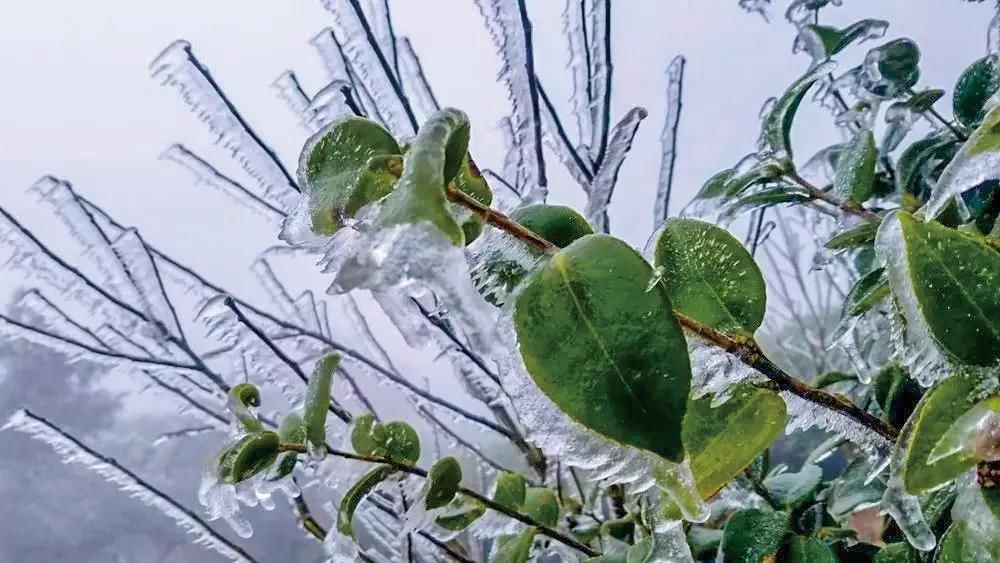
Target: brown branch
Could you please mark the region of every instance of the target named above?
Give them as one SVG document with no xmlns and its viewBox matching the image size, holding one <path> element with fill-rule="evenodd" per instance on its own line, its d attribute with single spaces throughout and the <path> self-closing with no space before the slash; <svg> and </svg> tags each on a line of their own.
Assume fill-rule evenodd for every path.
<svg viewBox="0 0 1000 563">
<path fill-rule="evenodd" d="M 840 396 L 826 393 L 792 377 L 772 362 L 752 339 L 735 339 L 678 312 L 673 312 L 684 328 L 705 340 L 733 354 L 775 383 L 779 389 L 788 391 L 806 400 L 842 414 L 848 417 L 890 441 L 896 441 L 898 430 Z M 449 186 L 448 191 L 450 200 L 466 206 L 479 214 L 491 224 L 536 247 L 552 254 L 556 246 L 501 213 L 492 210 Z M 874 221 L 881 220 L 880 216 L 853 204 L 840 202 L 816 188 L 793 172 L 789 176 L 798 179 L 804 188 L 820 193 L 825 201 L 832 200 L 842 209 Z M 491 216 L 502 219 L 490 221 Z"/>
<path fill-rule="evenodd" d="M 458 492 L 481 503 L 490 509 L 505 515 L 526 525 L 537 528 L 540 533 L 581 552 L 591 557 L 598 557 L 601 553 L 569 536 L 536 521 L 527 515 L 499 504 L 475 491 L 464 487 L 459 487 Z M 387 465 L 398 471 L 423 478 L 427 478 L 429 472 L 420 468 L 386 458 L 361 455 L 332 448 L 327 445 L 327 453 L 338 457 L 375 464 Z M 280 444 L 279 450 L 306 454 L 306 446 L 299 444 Z"/>
<path fill-rule="evenodd" d="M 803 188 L 812 199 L 822 201 L 840 210 L 850 214 L 855 215 L 869 222 L 880 222 L 882 217 L 878 214 L 866 209 L 858 204 L 847 201 L 842 201 L 830 194 L 818 188 L 800 176 L 795 170 L 786 172 L 785 176 Z"/>
</svg>

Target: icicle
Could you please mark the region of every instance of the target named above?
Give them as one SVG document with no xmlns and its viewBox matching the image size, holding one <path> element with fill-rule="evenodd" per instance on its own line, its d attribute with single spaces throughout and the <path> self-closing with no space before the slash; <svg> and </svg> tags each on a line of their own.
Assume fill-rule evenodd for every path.
<svg viewBox="0 0 1000 563">
<path fill-rule="evenodd" d="M 511 123 L 514 139 L 513 146 L 519 147 L 524 157 L 518 170 L 521 180 L 528 190 L 524 195 L 525 201 L 531 203 L 543 202 L 547 196 L 548 189 L 546 183 L 541 143 L 541 126 L 539 100 L 535 86 L 533 55 L 530 50 L 530 25 L 520 12 L 521 2 L 512 2 L 508 0 L 476 0 L 503 62 L 498 76 L 507 86 L 512 106 Z"/>
<path fill-rule="evenodd" d="M 650 521 L 652 540 L 651 550 L 643 563 L 693 563 L 693 559 L 687 540 L 682 521 L 675 521 L 665 520 L 661 514 L 661 493 L 653 492 L 646 495 L 649 504 L 646 510 L 647 516 Z M 706 504 L 705 506 L 706 515 L 699 522 L 705 521 L 711 515 Z"/>
<path fill-rule="evenodd" d="M 397 42 L 397 49 L 399 66 L 400 80 L 417 117 L 422 123 L 427 117 L 441 109 L 423 71 L 420 61 L 409 39 L 402 36 Z"/>
<path fill-rule="evenodd" d="M 169 147 L 160 155 L 160 159 L 177 163 L 193 173 L 196 183 L 207 185 L 218 190 L 240 205 L 260 216 L 272 222 L 278 221 L 284 216 L 284 211 L 267 202 L 243 186 L 219 171 L 206 161 L 182 145 L 174 144 Z"/>
<path fill-rule="evenodd" d="M 11 309 L 21 310 L 38 317 L 42 326 L 50 330 L 53 334 L 97 348 L 103 348 L 104 344 L 88 329 L 74 320 L 45 297 L 36 289 L 31 289 L 20 296 L 20 297 Z"/>
<path fill-rule="evenodd" d="M 949 363 L 932 337 L 924 320 L 909 280 L 909 276 L 902 231 L 897 213 L 892 213 L 884 219 L 878 231 L 875 247 L 879 259 L 885 263 L 895 304 L 899 315 L 890 316 L 890 336 L 896 351 L 898 359 L 909 369 L 910 375 L 926 388 L 950 374 Z"/>
<path fill-rule="evenodd" d="M 997 546 L 997 530 L 1000 530 L 1000 518 L 988 502 L 983 488 L 977 483 L 973 472 L 970 472 L 957 481 L 958 494 L 951 510 L 952 521 L 964 523 L 966 537 L 969 541 L 963 545 L 962 553 L 963 561 L 970 563 L 994 563 Z M 987 550 L 980 547 L 986 546 Z"/>
<path fill-rule="evenodd" d="M 188 41 L 179 40 L 170 44 L 154 59 L 149 68 L 152 76 L 162 80 L 163 84 L 177 88 L 185 103 L 218 138 L 217 142 L 230 151 L 243 168 L 262 188 L 262 198 L 279 209 L 289 209 L 295 199 L 297 188 L 291 176 L 271 149 L 264 144 L 238 113 L 203 65 L 197 60 Z"/>
<path fill-rule="evenodd" d="M 769 23 L 770 0 L 739 0 L 739 7 L 749 13 L 758 13 L 765 21 Z"/>
<path fill-rule="evenodd" d="M 676 158 L 676 149 L 678 128 L 682 103 L 682 86 L 686 59 L 679 55 L 672 60 L 667 69 L 667 111 L 663 131 L 661 135 L 661 160 L 657 191 L 654 210 L 654 225 L 660 225 L 669 215 L 669 203 L 674 175 L 674 169 Z"/>
<path fill-rule="evenodd" d="M 905 425 L 902 430 L 893 449 L 889 465 L 890 469 L 890 477 L 881 502 L 882 506 L 882 513 L 889 513 L 900 528 L 910 544 L 915 548 L 921 551 L 929 551 L 934 548 L 936 541 L 935 536 L 928 526 L 923 516 L 919 498 L 910 494 L 905 490 L 902 480 L 902 472 L 909 443 L 912 437 L 913 425 Z"/>
<path fill-rule="evenodd" d="M 787 391 L 782 391 L 780 394 L 787 404 L 788 420 L 785 434 L 790 434 L 797 430 L 805 430 L 815 427 L 847 440 L 863 451 L 869 459 L 869 463 L 874 469 L 874 474 L 879 474 L 889 460 L 892 443 L 855 420 L 840 413 L 806 400 Z"/>
<path fill-rule="evenodd" d="M 340 47 L 356 76 L 372 99 L 384 123 L 391 132 L 398 137 L 411 135 L 416 132 L 415 116 L 412 115 L 408 100 L 394 74 L 392 54 L 381 48 L 369 22 L 365 18 L 358 0 L 343 1 L 323 0 L 324 5 L 334 16 L 341 42 Z"/>
<path fill-rule="evenodd" d="M 150 486 L 113 460 L 102 456 L 49 422 L 25 410 L 19 410 L 12 415 L 0 430 L 13 430 L 24 433 L 37 440 L 48 445 L 63 458 L 64 463 L 73 463 L 81 465 L 97 474 L 143 504 L 157 510 L 175 522 L 178 527 L 195 538 L 193 543 L 214 551 L 232 561 L 250 561 L 249 556 L 238 547 L 219 535 L 197 516 L 168 496 Z"/>
<path fill-rule="evenodd" d="M 713 407 L 722 404 L 730 398 L 733 390 L 741 383 L 748 381 L 757 382 L 767 380 L 762 375 L 742 362 L 737 357 L 714 346 L 692 337 L 688 339 L 688 349 L 692 372 L 692 395 L 695 399 L 709 394 L 713 395 Z"/>
<path fill-rule="evenodd" d="M 585 210 L 585 216 L 597 232 L 609 233 L 609 225 L 607 211 L 617 180 L 620 169 L 631 147 L 640 123 L 648 114 L 644 108 L 637 107 L 629 111 L 626 115 L 613 129 L 606 153 L 591 185 Z"/>
<path fill-rule="evenodd" d="M 711 515 L 711 509 L 701 497 L 691 470 L 689 458 L 685 458 L 681 463 L 662 462 L 656 469 L 656 482 L 658 487 L 669 496 L 680 509 L 685 519 L 695 523 L 701 523 L 707 521 Z"/>
</svg>

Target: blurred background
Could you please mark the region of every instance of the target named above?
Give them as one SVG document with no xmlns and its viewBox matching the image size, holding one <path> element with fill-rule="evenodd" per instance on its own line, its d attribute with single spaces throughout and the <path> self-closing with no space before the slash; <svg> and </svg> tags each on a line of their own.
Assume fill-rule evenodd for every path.
<svg viewBox="0 0 1000 563">
<path fill-rule="evenodd" d="M 157 158 L 172 143 L 182 141 L 236 177 L 241 172 L 174 92 L 150 77 L 148 63 L 173 40 L 184 38 L 256 130 L 293 170 L 306 134 L 271 84 L 283 72 L 292 68 L 310 92 L 328 80 L 309 40 L 332 22 L 321 1 L 175 0 L 171 2 L 10 0 L 0 4 L 0 156 L 0 204 L 55 248 L 83 264 L 87 260 L 49 210 L 24 191 L 46 173 L 62 178 L 127 225 L 138 226 L 147 241 L 250 300 L 262 292 L 247 269 L 261 250 L 278 243 L 274 229 L 214 191 L 195 183 L 188 170 Z M 631 0 L 613 3 L 614 117 L 637 105 L 649 111 L 624 166 L 610 210 L 611 231 L 641 249 L 654 229 L 652 207 L 659 169 L 669 61 L 678 54 L 687 58 L 671 214 L 676 214 L 710 175 L 731 165 L 753 149 L 759 132 L 758 112 L 766 99 L 780 94 L 808 65 L 808 56 L 790 52 L 796 30 L 783 19 L 785 1 L 775 0 L 769 19 L 742 10 L 735 0 Z M 215 555 L 193 546 L 171 523 L 81 468 L 61 465 L 49 449 L 12 433 L 0 433 L 0 561 L 213 561 Z M 0 418 L 23 405 L 45 413 L 193 506 L 200 465 L 218 441 L 210 436 L 150 447 L 159 435 L 176 426 L 171 413 L 133 379 L 80 363 L 67 365 L 63 357 L 27 343 L 0 341 Z M 504 87 L 496 78 L 500 60 L 473 0 L 390 1 L 395 32 L 410 38 L 440 104 L 465 109 L 473 123 L 472 150 L 481 166 L 500 169 L 505 151 L 497 123 L 511 111 Z M 842 7 L 823 11 L 824 24 L 843 26 L 865 17 L 891 21 L 886 38 L 911 37 L 922 47 L 920 86 L 949 91 L 963 68 L 985 52 L 987 26 L 995 12 L 992 4 L 939 0 L 845 0 Z M 567 113 L 572 86 L 562 20 L 563 2 L 530 0 L 537 70 L 557 107 Z M 315 561 L 321 554 L 317 543 L 304 540 L 293 519 L 280 511 L 252 515 L 258 532 L 247 544 L 266 561 Z M 432 351 L 409 349 L 389 322 L 372 315 L 374 332 L 399 359 L 400 371 L 424 378 L 434 392 L 461 402 L 462 394 L 449 378 L 434 378 L 441 365 Z M 839 140 L 826 110 L 810 104 L 801 110 L 792 136 L 798 154 L 806 155 Z M 549 201 L 582 208 L 584 195 L 561 166 L 551 165 Z M 322 292 L 328 283 L 307 260 L 283 265 L 283 274 L 301 289 Z M 1 269 L 0 303 L 7 303 L 30 285 L 14 271 Z M 872 45 L 863 43 L 842 57 L 856 65 Z"/>
</svg>

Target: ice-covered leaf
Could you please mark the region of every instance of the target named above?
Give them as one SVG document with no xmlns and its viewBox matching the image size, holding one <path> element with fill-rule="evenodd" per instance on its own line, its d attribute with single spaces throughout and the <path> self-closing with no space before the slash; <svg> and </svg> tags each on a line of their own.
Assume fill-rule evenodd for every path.
<svg viewBox="0 0 1000 563">
<path fill-rule="evenodd" d="M 355 534 L 352 521 L 359 504 L 381 483 L 397 471 L 389 466 L 379 466 L 367 472 L 345 493 L 340 503 L 337 514 L 337 530 L 343 535 L 354 538 Z"/>
<path fill-rule="evenodd" d="M 897 190 L 900 194 L 909 193 L 919 196 L 924 190 L 921 180 L 926 169 L 937 159 L 944 157 L 951 158 L 949 154 L 957 148 L 958 141 L 952 138 L 933 136 L 914 142 L 905 149 L 897 161 L 895 174 Z"/>
<path fill-rule="evenodd" d="M 651 267 L 630 246 L 610 236 L 596 234 L 582 237 L 554 255 L 550 261 L 530 277 L 517 299 L 514 316 L 520 352 L 529 373 L 542 392 L 574 420 L 614 441 L 650 451 L 672 461 L 682 460 L 681 427 L 691 378 L 685 338 L 672 312 L 668 293 L 659 285 L 648 291 L 646 286 L 653 273 Z"/>
<path fill-rule="evenodd" d="M 944 434 L 931 452 L 928 461 L 933 462 L 957 454 L 992 462 L 1000 458 L 1000 395 L 985 400 L 977 404 L 957 419 L 954 423 Z"/>
<path fill-rule="evenodd" d="M 879 224 L 874 222 L 865 222 L 855 227 L 841 232 L 834 236 L 824 243 L 824 247 L 829 250 L 843 250 L 874 242 Z"/>
<path fill-rule="evenodd" d="M 1000 102 L 995 96 L 1000 88 L 1000 55 L 992 53 L 974 62 L 962 72 L 955 86 L 953 97 L 953 109 L 956 119 L 966 127 L 975 128 L 981 123 L 988 112 Z"/>
<path fill-rule="evenodd" d="M 519 509 L 525 502 L 527 487 L 525 479 L 521 474 L 506 472 L 498 475 L 493 487 L 492 500 L 505 507 L 512 509 Z"/>
<path fill-rule="evenodd" d="M 830 72 L 835 65 L 829 62 L 815 66 L 792 84 L 789 88 L 776 102 L 771 110 L 764 118 L 761 136 L 761 144 L 774 153 L 788 158 L 792 157 L 790 134 L 796 112 L 802 100 L 809 89 L 818 80 Z"/>
<path fill-rule="evenodd" d="M 982 379 L 974 375 L 960 373 L 943 380 L 925 394 L 907 423 L 905 431 L 911 436 L 909 442 L 898 446 L 906 449 L 902 475 L 903 485 L 910 494 L 921 494 L 955 478 L 978 463 L 977 457 L 961 452 L 951 455 L 930 463 L 931 453 L 948 430 L 960 417 L 978 402 Z"/>
<path fill-rule="evenodd" d="M 831 517 L 843 524 L 847 524 L 851 515 L 856 511 L 873 506 L 879 503 L 885 491 L 885 485 L 877 479 L 868 482 L 868 478 L 872 471 L 871 467 L 863 458 L 855 458 L 832 484 L 826 499 L 826 508 Z"/>
<path fill-rule="evenodd" d="M 873 379 L 872 388 L 876 402 L 882 410 L 884 420 L 895 427 L 900 427 L 906 422 L 918 403 L 922 395 L 922 391 L 919 386 L 909 375 L 903 367 L 895 363 L 891 363 L 882 368 Z"/>
<path fill-rule="evenodd" d="M 340 362 L 340 356 L 335 353 L 331 353 L 318 360 L 307 386 L 303 410 L 303 416 L 308 440 L 314 448 L 321 448 L 326 443 L 326 420 L 330 405 L 332 378 Z"/>
<path fill-rule="evenodd" d="M 689 545 L 693 556 L 698 560 L 713 557 L 717 552 L 724 533 L 723 530 L 694 525 L 688 530 L 687 539 Z"/>
<path fill-rule="evenodd" d="M 849 143 L 845 146 L 838 159 L 833 187 L 835 193 L 841 198 L 856 203 L 863 203 L 871 197 L 875 174 L 875 167 L 878 154 L 876 148 L 872 131 L 868 129 L 862 129 L 857 132 Z"/>
<path fill-rule="evenodd" d="M 555 491 L 547 487 L 528 487 L 525 492 L 525 498 L 523 506 L 524 512 L 528 515 L 536 522 L 549 527 L 555 527 L 558 521 L 560 514 L 560 506 Z"/>
<path fill-rule="evenodd" d="M 480 501 L 466 497 L 459 497 L 455 499 L 435 521 L 436 525 L 448 531 L 456 532 L 464 530 L 485 514 L 487 508 Z"/>
<path fill-rule="evenodd" d="M 687 411 L 683 424 L 683 439 L 699 494 L 706 500 L 713 496 L 749 465 L 783 433 L 787 417 L 785 404 L 778 395 L 771 391 L 742 385 L 722 404 L 713 407 L 714 397 L 710 395 L 696 399 L 689 399 Z M 667 519 L 678 519 L 680 514 L 676 507 L 665 506 Z"/>
<path fill-rule="evenodd" d="M 916 43 L 906 38 L 900 38 L 884 44 L 869 51 L 863 64 L 864 86 L 869 92 L 877 96 L 887 98 L 894 97 L 915 85 L 919 77 L 920 73 L 918 65 L 920 60 L 920 51 Z"/>
<path fill-rule="evenodd" d="M 838 559 L 835 553 L 827 543 L 813 537 L 794 535 L 788 542 L 785 554 L 787 563 L 837 563 Z"/>
<path fill-rule="evenodd" d="M 490 563 L 527 563 L 530 555 L 532 546 L 537 532 L 535 528 L 528 528 L 516 535 L 504 536 L 497 539 L 494 546 L 493 551 L 489 559 Z"/>
<path fill-rule="evenodd" d="M 740 197 L 728 205 L 722 220 L 734 218 L 740 214 L 766 207 L 789 203 L 794 204 L 810 201 L 811 196 L 787 185 L 779 185 L 778 187 L 768 188 Z"/>
<path fill-rule="evenodd" d="M 376 455 L 407 465 L 414 465 L 419 458 L 421 453 L 419 436 L 411 425 L 403 421 L 392 421 L 374 428 L 372 434 L 378 446 L 375 451 Z"/>
<path fill-rule="evenodd" d="M 373 414 L 369 413 L 365 413 L 354 418 L 351 434 L 351 445 L 355 452 L 362 455 L 371 455 L 378 448 L 378 444 L 373 434 L 373 430 L 377 423 Z"/>
<path fill-rule="evenodd" d="M 919 222 L 911 215 L 902 211 L 891 214 L 883 223 L 878 234 L 878 246 L 887 264 L 891 289 L 896 300 L 901 306 L 908 323 L 924 323 L 933 340 L 950 355 L 962 364 L 987 365 L 1000 358 L 1000 297 L 996 291 L 996 284 L 1000 277 L 1000 254 L 980 240 L 935 222 Z"/>
<path fill-rule="evenodd" d="M 459 110 L 447 108 L 430 117 L 420 128 L 404 158 L 403 171 L 396 189 L 386 198 L 375 224 L 380 228 L 425 222 L 432 224 L 454 245 L 461 246 L 464 242 L 464 232 L 449 209 L 445 190 L 446 186 L 455 176 L 467 152 L 469 136 L 469 124 L 467 116 Z"/>
<path fill-rule="evenodd" d="M 873 559 L 873 563 L 920 563 L 921 559 L 918 551 L 905 542 L 890 543 L 878 552 Z"/>
<path fill-rule="evenodd" d="M 965 521 L 953 523 L 948 529 L 942 539 L 935 563 L 985 563 L 1000 559 L 1000 541 L 995 533 L 991 537 L 978 533 Z"/>
<path fill-rule="evenodd" d="M 958 196 L 970 189 L 974 188 L 990 180 L 999 180 L 1000 176 L 997 171 L 1000 166 L 1000 105 L 988 113 L 981 124 L 961 147 L 938 177 L 924 210 L 927 217 L 936 217 L 942 214 L 953 198 L 960 206 L 963 202 Z"/>
<path fill-rule="evenodd" d="M 454 499 L 462 480 L 462 470 L 457 458 L 449 456 L 438 460 L 431 468 L 428 473 L 428 491 L 424 502 L 427 509 L 431 510 L 445 506 Z"/>
<path fill-rule="evenodd" d="M 313 231 L 320 235 L 331 235 L 355 216 L 359 209 L 388 195 L 396 184 L 402 160 L 402 150 L 393 136 L 378 123 L 361 117 L 347 116 L 330 123 L 307 141 L 300 156 L 298 173 L 302 186 L 306 189 Z"/>
<path fill-rule="evenodd" d="M 250 409 L 252 407 L 259 407 L 261 403 L 261 398 L 259 389 L 251 383 L 242 383 L 232 387 L 228 394 L 228 398 L 227 407 L 236 419 L 243 427 L 248 432 L 255 432 L 263 430 L 263 426 L 256 416 Z"/>
<path fill-rule="evenodd" d="M 299 444 L 304 445 L 307 440 L 307 433 L 304 421 L 299 413 L 295 412 L 290 412 L 283 417 L 279 426 L 278 433 L 282 443 L 295 444 Z"/>
<path fill-rule="evenodd" d="M 460 167 L 454 179 L 455 186 L 461 191 L 485 206 L 490 206 L 493 199 L 493 194 L 478 168 L 467 153 L 462 160 Z M 465 235 L 466 245 L 478 237 L 483 228 L 483 220 L 477 215 L 473 214 L 461 224 Z"/>
<path fill-rule="evenodd" d="M 270 467 L 276 460 L 279 453 L 279 446 L 280 440 L 277 433 L 269 431 L 260 431 L 248 435 L 242 439 L 230 449 L 224 463 L 220 468 L 226 470 L 225 481 L 235 484 L 242 482 Z"/>
<path fill-rule="evenodd" d="M 844 28 L 815 24 L 808 24 L 801 27 L 797 40 L 797 47 L 803 49 L 812 56 L 814 61 L 819 62 L 838 53 L 853 43 L 883 37 L 890 23 L 884 20 L 864 19 Z"/>
<path fill-rule="evenodd" d="M 776 503 L 782 508 L 792 510 L 811 500 L 822 479 L 822 469 L 816 465 L 805 465 L 797 473 L 780 473 L 769 477 L 764 480 L 764 485 L 768 490 Z"/>
<path fill-rule="evenodd" d="M 751 335 L 760 327 L 766 308 L 766 291 L 763 277 L 753 257 L 745 247 L 727 231 L 709 223 L 692 219 L 672 218 L 665 222 L 655 246 L 654 261 L 660 285 L 664 287 L 675 310 L 715 329 L 730 334 Z"/>
<path fill-rule="evenodd" d="M 719 552 L 724 561 L 737 561 L 747 563 L 762 563 L 769 558 L 774 556 L 783 544 L 785 537 L 790 531 L 789 515 L 784 512 L 777 512 L 760 509 L 746 509 L 735 512 L 726 525 Z"/>
</svg>

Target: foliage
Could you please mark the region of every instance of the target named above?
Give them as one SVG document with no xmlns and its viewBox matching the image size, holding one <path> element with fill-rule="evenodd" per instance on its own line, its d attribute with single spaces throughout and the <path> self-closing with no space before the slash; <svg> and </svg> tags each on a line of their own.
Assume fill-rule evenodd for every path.
<svg viewBox="0 0 1000 563">
<path fill-rule="evenodd" d="M 100 237 L 108 264 L 131 284 L 108 290 L 62 262 L 4 211 L 23 253 L 79 280 L 97 312 L 108 306 L 127 320 L 137 341 L 127 350 L 74 322 L 46 330 L 0 316 L 5 332 L 72 350 L 81 357 L 138 366 L 152 379 L 185 373 L 161 385 L 225 429 L 222 403 L 233 420 L 229 437 L 207 465 L 198 497 L 210 519 L 223 519 L 242 537 L 253 533 L 239 506 L 271 506 L 278 490 L 292 501 L 302 525 L 336 562 L 390 558 L 469 560 L 486 546 L 491 561 L 524 563 L 550 552 L 567 560 L 655 562 L 714 558 L 725 561 L 960 560 L 997 554 L 1000 499 L 996 493 L 1000 458 L 1000 239 L 997 166 L 1000 162 L 1000 82 L 992 54 L 960 74 L 953 95 L 954 123 L 933 109 L 941 91 L 918 91 L 921 52 L 912 40 L 898 37 L 868 49 L 861 64 L 835 77 L 832 58 L 846 57 L 859 42 L 883 38 L 888 24 L 868 19 L 843 29 L 818 25 L 819 12 L 838 3 L 795 0 L 787 13 L 798 31 L 797 48 L 812 56 L 806 72 L 765 108 L 757 150 L 709 179 L 681 218 L 661 217 L 646 257 L 609 232 L 607 206 L 644 110 L 635 109 L 610 126 L 610 1 L 569 2 L 567 34 L 575 53 L 589 55 L 574 68 L 579 142 L 572 142 L 533 70 L 531 29 L 522 3 L 483 0 L 479 3 L 504 57 L 503 79 L 512 93 L 511 148 L 502 173 L 483 174 L 469 151 L 472 125 L 461 110 L 437 107 L 411 51 L 389 31 L 376 35 L 359 1 L 332 5 L 342 30 L 316 39 L 341 61 L 330 91 L 307 102 L 284 93 L 315 133 L 303 147 L 297 184 L 226 103 L 206 115 L 252 177 L 271 183 L 259 196 L 238 185 L 254 206 L 282 219 L 281 238 L 299 250 L 320 253 L 335 294 L 366 288 L 413 346 L 428 346 L 430 329 L 460 361 L 460 381 L 494 416 L 490 420 L 424 391 L 399 374 L 359 314 L 352 319 L 373 350 L 358 351 L 333 338 L 311 293 L 293 301 L 277 282 L 279 316 L 233 298 L 162 254 L 58 181 L 40 187 L 75 212 L 69 222 Z M 812 263 L 831 280 L 849 280 L 836 332 L 851 366 L 811 383 L 783 369 L 757 341 L 768 314 L 768 287 L 757 260 L 766 213 L 835 216 Z M 33 414 L 20 412 L 6 426 L 31 434 L 156 504 L 211 547 L 235 560 L 251 557 L 135 476 Z M 165 263 L 210 291 L 198 316 L 244 363 L 244 382 L 217 374 L 190 345 L 157 271 Z M 360 368 L 398 386 L 436 433 L 447 432 L 473 459 L 461 461 L 428 448 L 427 434 L 404 420 L 382 420 L 350 374 Z M 803 162 L 793 152 L 794 117 L 809 95 L 832 112 L 844 141 Z M 170 47 L 152 66 L 182 89 L 225 100 L 185 43 Z M 584 214 L 546 203 L 543 135 L 588 196 Z M 517 468 L 498 463 L 435 417 L 438 408 L 504 437 L 524 457 Z M 783 432 L 812 427 L 829 434 L 795 471 L 771 460 L 769 449 Z M 326 529 L 309 513 L 299 479 L 333 489 L 335 523 Z M 877 504 L 892 516 L 882 532 L 854 529 L 854 516 Z M 753 229 L 744 244 L 724 229 L 724 222 L 751 211 Z M 267 412 L 265 383 L 294 408 Z M 864 342 L 882 342 L 892 357 L 861 353 Z M 668 173 L 655 206 L 666 215 L 670 190 Z M 666 135 L 663 167 L 672 167 L 675 140 Z M 849 460 L 840 467 L 822 464 L 836 449 Z M 921 118 L 931 127 L 922 137 L 906 142 Z M 489 476 L 488 487 L 473 481 L 467 463 Z M 161 357 L 143 357 L 146 345 L 165 349 Z M 878 135 L 874 121 L 881 114 L 889 125 Z M 184 98 L 201 112 L 197 95 Z"/>
</svg>

